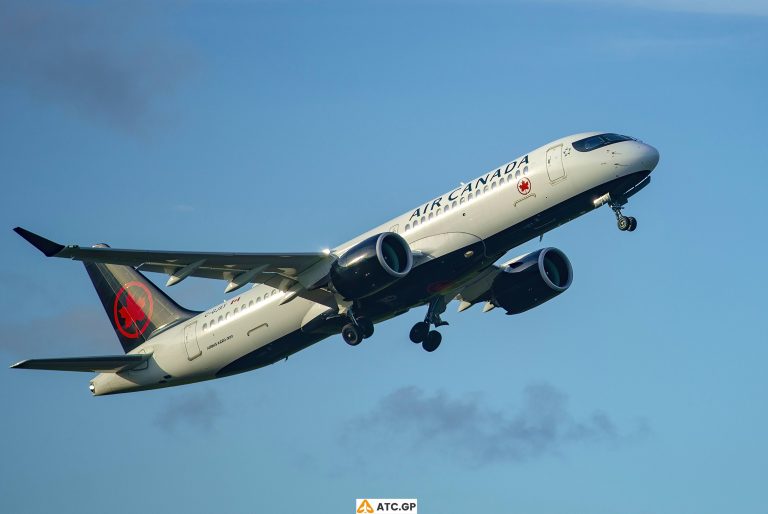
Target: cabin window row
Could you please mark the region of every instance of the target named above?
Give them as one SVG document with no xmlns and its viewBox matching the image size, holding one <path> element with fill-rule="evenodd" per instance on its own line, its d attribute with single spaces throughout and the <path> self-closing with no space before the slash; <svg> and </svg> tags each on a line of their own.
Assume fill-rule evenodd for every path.
<svg viewBox="0 0 768 514">
<path fill-rule="evenodd" d="M 501 186 L 506 182 L 511 182 L 513 176 L 505 177 L 502 176 L 497 180 L 492 181 L 490 185 L 485 185 L 482 189 L 478 188 L 477 190 L 469 192 L 468 194 L 441 207 L 420 218 L 415 220 L 411 223 L 406 224 L 404 228 L 406 232 L 413 228 L 415 229 L 419 224 L 423 224 L 442 214 L 444 214 L 473 199 L 489 192 Z M 518 169 L 515 174 L 515 179 L 528 174 L 528 166 L 525 166 L 523 170 Z"/>
<path fill-rule="evenodd" d="M 222 323 L 237 315 L 258 305 L 263 300 L 270 298 L 278 293 L 278 289 L 273 289 L 272 291 L 265 294 L 254 299 L 249 300 L 247 304 L 239 305 L 232 310 L 222 314 L 219 314 L 217 319 L 212 319 L 208 322 L 203 323 L 202 330 L 204 332 L 211 330 L 218 324 Z"/>
</svg>

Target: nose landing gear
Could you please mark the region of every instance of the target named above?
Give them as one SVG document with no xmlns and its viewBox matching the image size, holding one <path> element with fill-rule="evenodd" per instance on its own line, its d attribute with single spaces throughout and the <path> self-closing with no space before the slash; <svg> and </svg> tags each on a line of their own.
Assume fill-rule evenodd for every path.
<svg viewBox="0 0 768 514">
<path fill-rule="evenodd" d="M 428 352 L 434 352 L 440 345 L 442 340 L 442 336 L 437 330 L 430 330 L 431 325 L 438 327 L 448 325 L 448 322 L 442 320 L 440 314 L 444 312 L 446 308 L 444 297 L 440 296 L 431 301 L 427 313 L 423 322 L 416 323 L 412 328 L 409 335 L 411 341 L 417 344 L 422 344 L 423 349 Z"/>
<path fill-rule="evenodd" d="M 624 231 L 633 232 L 637 227 L 637 222 L 636 218 L 624 216 L 622 213 L 622 209 L 626 202 L 622 204 L 615 202 L 608 203 L 616 216 L 618 229 Z"/>
</svg>

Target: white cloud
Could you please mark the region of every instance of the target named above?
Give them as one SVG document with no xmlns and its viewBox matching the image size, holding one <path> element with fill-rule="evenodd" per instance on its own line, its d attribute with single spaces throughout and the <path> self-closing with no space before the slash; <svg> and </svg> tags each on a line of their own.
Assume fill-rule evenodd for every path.
<svg viewBox="0 0 768 514">
<path fill-rule="evenodd" d="M 718 14 L 728 14 L 758 16 L 768 16 L 768 1 L 764 0 L 545 0 L 552 2 L 582 5 L 586 3 L 601 4 L 613 7 L 620 6 L 678 12 L 684 12 Z"/>
</svg>

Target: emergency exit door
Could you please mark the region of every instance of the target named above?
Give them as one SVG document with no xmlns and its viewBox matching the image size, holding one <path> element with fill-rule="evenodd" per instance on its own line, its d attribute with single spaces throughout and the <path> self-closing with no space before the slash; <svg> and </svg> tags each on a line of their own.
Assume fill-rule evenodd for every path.
<svg viewBox="0 0 768 514">
<path fill-rule="evenodd" d="M 196 358 L 201 355 L 201 351 L 197 341 L 196 332 L 196 328 L 197 322 L 193 322 L 185 327 L 184 338 L 185 336 L 185 345 L 189 361 Z"/>
</svg>

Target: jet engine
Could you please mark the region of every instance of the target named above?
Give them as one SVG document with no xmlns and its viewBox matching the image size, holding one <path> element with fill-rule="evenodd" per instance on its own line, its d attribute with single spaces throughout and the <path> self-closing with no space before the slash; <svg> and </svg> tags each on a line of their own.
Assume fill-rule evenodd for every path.
<svg viewBox="0 0 768 514">
<path fill-rule="evenodd" d="M 520 257 L 502 267 L 500 272 L 494 280 L 491 289 L 491 302 L 495 305 L 504 308 L 508 314 L 519 314 L 539 305 L 553 298 L 568 289 L 572 283 L 573 273 L 571 263 L 563 252 L 555 248 L 550 247 L 535 251 Z"/>
<path fill-rule="evenodd" d="M 409 246 L 403 237 L 393 232 L 384 232 L 361 241 L 342 254 L 330 269 L 330 282 L 334 289 L 347 300 L 358 300 L 380 291 L 408 274 L 413 266 L 413 256 Z"/>
</svg>

